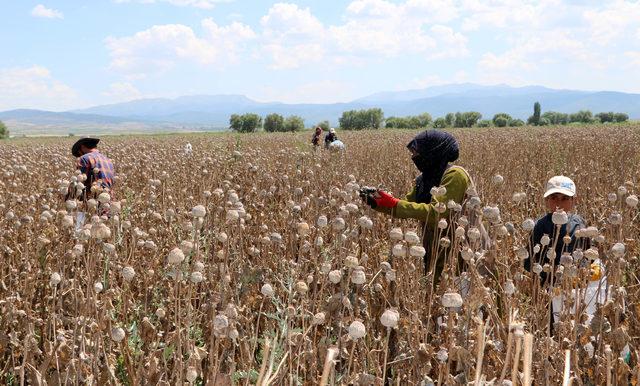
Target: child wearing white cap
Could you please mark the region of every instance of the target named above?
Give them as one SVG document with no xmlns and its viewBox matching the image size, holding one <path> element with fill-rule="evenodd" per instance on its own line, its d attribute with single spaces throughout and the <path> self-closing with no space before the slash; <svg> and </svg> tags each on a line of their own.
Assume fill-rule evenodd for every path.
<svg viewBox="0 0 640 386">
<path fill-rule="evenodd" d="M 586 237 L 576 237 L 576 231 L 586 228 L 585 220 L 574 212 L 576 197 L 576 185 L 571 179 L 565 176 L 553 176 L 547 183 L 544 197 L 547 213 L 537 220 L 531 236 L 531 249 L 533 253 L 532 257 L 525 260 L 525 268 L 540 275 L 540 287 L 551 286 L 551 291 L 558 292 L 557 284 L 554 276 L 558 267 L 564 263 L 571 262 L 579 266 L 591 266 L 591 275 L 587 289 L 572 290 L 572 298 L 577 294 L 583 299 L 586 313 L 591 319 L 596 307 L 596 302 L 602 302 L 601 295 L 606 292 L 606 280 L 602 279 L 605 270 L 599 260 L 589 261 L 582 252 L 587 250 L 590 246 L 590 239 Z M 564 305 L 564 296 L 557 294 L 552 299 L 553 321 L 559 321 Z M 572 307 L 571 313 L 575 312 L 579 305 L 575 303 L 575 308 Z"/>
</svg>

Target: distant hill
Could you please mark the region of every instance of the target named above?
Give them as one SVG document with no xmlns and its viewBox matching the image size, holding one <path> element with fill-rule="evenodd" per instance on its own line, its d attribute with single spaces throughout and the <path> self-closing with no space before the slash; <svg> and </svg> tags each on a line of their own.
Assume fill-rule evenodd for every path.
<svg viewBox="0 0 640 386">
<path fill-rule="evenodd" d="M 382 108 L 386 117 L 412 115 L 428 112 L 435 118 L 449 112 L 464 111 L 478 111 L 486 118 L 491 118 L 495 113 L 504 112 L 525 120 L 532 112 L 532 105 L 537 101 L 541 103 L 543 111 L 575 112 L 585 108 L 595 113 L 605 111 L 625 112 L 633 119 L 640 119 L 640 94 L 604 91 L 557 90 L 539 86 L 513 87 L 506 85 L 487 86 L 469 83 L 429 87 L 425 89 L 377 93 L 346 103 L 322 104 L 288 104 L 276 102 L 258 102 L 241 95 L 203 95 L 185 96 L 173 99 L 163 98 L 143 99 L 64 112 L 54 112 L 35 110 L 15 110 L 0 112 L 0 120 L 5 122 L 14 135 L 28 132 L 61 133 L 87 131 L 143 131 L 218 130 L 226 128 L 231 114 L 252 112 L 264 116 L 270 113 L 277 113 L 285 116 L 298 115 L 305 119 L 305 123 L 309 126 L 328 119 L 335 127 L 343 111 L 357 109 L 376 107 Z"/>
</svg>

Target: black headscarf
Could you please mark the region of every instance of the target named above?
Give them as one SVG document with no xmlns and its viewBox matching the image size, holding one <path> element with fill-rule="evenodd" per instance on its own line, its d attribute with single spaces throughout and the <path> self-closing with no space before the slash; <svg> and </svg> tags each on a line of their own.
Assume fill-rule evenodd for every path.
<svg viewBox="0 0 640 386">
<path fill-rule="evenodd" d="M 411 158 L 422 174 L 416 178 L 416 202 L 423 203 L 429 203 L 432 197 L 430 191 L 432 187 L 438 186 L 447 167 L 448 163 L 457 160 L 459 156 L 459 147 L 456 139 L 448 132 L 432 130 L 428 130 L 418 134 L 406 147 L 415 150 L 419 153 Z"/>
</svg>

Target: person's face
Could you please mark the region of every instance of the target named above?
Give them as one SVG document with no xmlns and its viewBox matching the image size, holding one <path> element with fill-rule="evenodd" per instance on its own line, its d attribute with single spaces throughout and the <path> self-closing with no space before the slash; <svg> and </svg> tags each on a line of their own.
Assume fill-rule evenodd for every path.
<svg viewBox="0 0 640 386">
<path fill-rule="evenodd" d="M 566 212 L 572 211 L 574 206 L 575 201 L 575 197 L 571 197 L 560 193 L 554 193 L 545 198 L 546 207 L 549 212 L 553 212 L 558 209 L 562 209 Z"/>
</svg>

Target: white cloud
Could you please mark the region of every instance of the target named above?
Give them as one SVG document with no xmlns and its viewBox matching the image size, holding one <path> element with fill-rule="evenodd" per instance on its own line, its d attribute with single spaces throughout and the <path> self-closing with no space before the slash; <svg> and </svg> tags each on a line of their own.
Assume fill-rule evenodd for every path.
<svg viewBox="0 0 640 386">
<path fill-rule="evenodd" d="M 640 67 L 640 51 L 625 51 L 624 56 L 629 60 L 628 65 L 636 67 Z"/>
<path fill-rule="evenodd" d="M 38 4 L 32 9 L 31 14 L 32 16 L 37 17 L 54 19 L 56 18 L 63 19 L 64 17 L 63 13 L 60 11 L 53 9 L 46 8 L 43 4 Z"/>
<path fill-rule="evenodd" d="M 640 24 L 640 2 L 636 2 L 617 0 L 616 1 L 603 3 L 607 5 L 600 9 L 588 9 L 583 12 L 583 17 L 588 24 L 588 28 L 590 32 L 591 39 L 595 42 L 602 45 L 610 44 L 627 32 L 629 27 L 634 27 L 637 29 Z"/>
<path fill-rule="evenodd" d="M 5 110 L 19 108 L 33 108 L 57 110 L 67 109 L 73 107 L 77 104 L 78 100 L 76 92 L 70 87 L 52 77 L 49 70 L 45 67 L 34 65 L 35 66 L 25 68 L 21 67 L 13 68 L 0 68 L 0 110 Z"/>
<path fill-rule="evenodd" d="M 202 23 L 203 34 L 199 37 L 190 27 L 179 24 L 157 25 L 128 37 L 117 38 L 109 36 L 105 41 L 111 56 L 111 67 L 131 75 L 141 75 L 168 70 L 180 61 L 191 61 L 203 65 L 214 65 L 223 66 L 237 59 L 237 54 L 243 47 L 244 42 L 254 38 L 255 34 L 251 28 L 238 22 L 234 22 L 227 26 L 220 27 L 211 19 L 204 19 Z"/>
<path fill-rule="evenodd" d="M 219 3 L 233 1 L 231 0 L 115 0 L 116 3 L 127 3 L 133 1 L 144 4 L 164 3 L 168 3 L 176 6 L 187 7 L 193 7 L 203 9 L 212 9 L 215 5 Z"/>
<path fill-rule="evenodd" d="M 128 82 L 115 82 L 110 85 L 108 90 L 102 93 L 103 95 L 111 98 L 116 101 L 128 101 L 141 98 L 143 96 L 141 92 L 132 84 Z"/>
<path fill-rule="evenodd" d="M 265 102 L 277 101 L 287 103 L 329 103 L 346 102 L 354 99 L 358 96 L 355 92 L 354 87 L 346 82 L 329 80 L 324 80 L 305 83 L 295 87 L 289 87 L 285 89 L 270 87 L 264 87 L 257 90 L 258 95 L 254 96 L 257 100 Z M 317 123 L 315 122 L 304 122 L 308 125 Z"/>
</svg>

